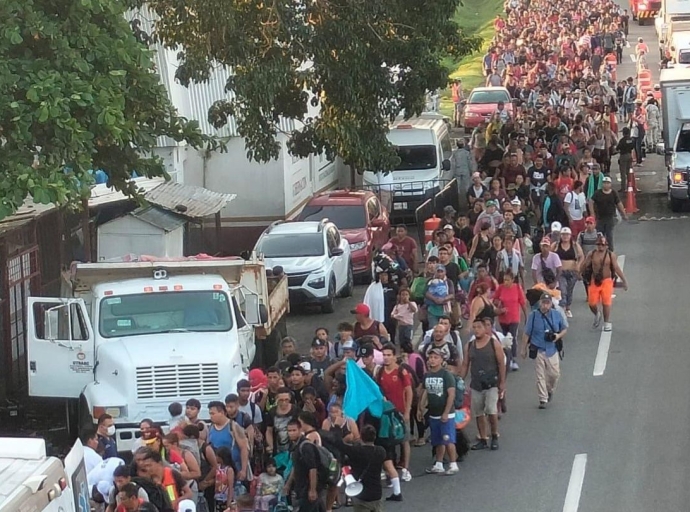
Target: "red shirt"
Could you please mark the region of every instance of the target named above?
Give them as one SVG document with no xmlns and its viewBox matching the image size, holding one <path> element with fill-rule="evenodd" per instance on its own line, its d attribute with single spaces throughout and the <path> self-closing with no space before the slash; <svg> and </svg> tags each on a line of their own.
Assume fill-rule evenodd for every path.
<svg viewBox="0 0 690 512">
<path fill-rule="evenodd" d="M 405 408 L 404 391 L 408 386 L 412 387 L 412 378 L 407 370 L 398 368 L 388 373 L 382 366 L 378 380 L 383 394 L 395 407 L 400 413 L 405 414 Z"/>
<path fill-rule="evenodd" d="M 507 312 L 499 317 L 499 323 L 503 324 L 520 323 L 520 308 L 526 303 L 525 294 L 522 288 L 519 284 L 515 283 L 508 287 L 502 284 L 497 289 L 494 296 L 495 301 L 499 299 L 506 311 Z"/>
<path fill-rule="evenodd" d="M 409 268 L 413 269 L 414 257 L 417 251 L 417 244 L 414 239 L 407 235 L 403 240 L 399 240 L 396 236 L 389 240 L 397 254 L 404 259 Z"/>
</svg>

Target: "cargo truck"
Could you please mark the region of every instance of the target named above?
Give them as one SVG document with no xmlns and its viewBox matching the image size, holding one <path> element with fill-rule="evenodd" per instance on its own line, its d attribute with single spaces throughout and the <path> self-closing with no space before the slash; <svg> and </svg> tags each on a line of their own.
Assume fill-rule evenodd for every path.
<svg viewBox="0 0 690 512">
<path fill-rule="evenodd" d="M 247 259 L 186 259 L 167 262 L 153 258 L 136 261 L 73 264 L 64 284 L 61 298 L 30 297 L 27 327 L 29 396 L 68 399 L 68 424 L 73 432 L 92 426 L 106 412 L 114 418 L 117 445 L 120 452 L 128 452 L 139 434 L 139 422 L 146 417 L 165 425 L 169 418 L 168 405 L 195 397 L 205 404 L 235 391 L 237 381 L 243 378 L 256 353 L 255 337 L 264 340 L 274 333 L 289 308 L 287 278 L 269 278 L 263 261 L 252 255 Z"/>
<path fill-rule="evenodd" d="M 660 45 L 662 40 L 669 40 L 665 35 L 669 25 L 674 21 L 690 21 L 690 0 L 662 0 L 660 8 L 654 22 Z"/>
<path fill-rule="evenodd" d="M 662 69 L 660 76 L 662 116 L 662 128 L 665 156 L 665 161 L 668 173 L 668 196 L 671 209 L 675 212 L 681 210 L 683 206 L 688 200 L 688 188 L 690 181 L 690 68 Z"/>
</svg>

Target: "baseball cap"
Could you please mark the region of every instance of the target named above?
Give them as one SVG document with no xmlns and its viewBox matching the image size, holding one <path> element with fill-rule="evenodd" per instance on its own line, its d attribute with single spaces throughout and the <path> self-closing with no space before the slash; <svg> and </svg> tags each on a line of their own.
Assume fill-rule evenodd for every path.
<svg viewBox="0 0 690 512">
<path fill-rule="evenodd" d="M 342 343 L 342 350 L 355 350 L 355 344 L 353 340 L 352 339 L 348 339 Z"/>
<path fill-rule="evenodd" d="M 486 206 L 488 207 L 492 206 L 497 207 L 498 205 L 498 203 L 497 202 L 493 200 L 490 200 L 486 202 Z"/>
<path fill-rule="evenodd" d="M 311 363 L 307 361 L 302 361 L 304 362 L 299 363 L 299 367 L 301 367 L 303 371 L 307 373 L 311 372 L 312 368 L 311 367 Z"/>
<path fill-rule="evenodd" d="M 428 353 L 429 354 L 435 354 L 440 356 L 443 357 L 443 353 L 442 349 L 438 348 L 431 348 Z"/>
<path fill-rule="evenodd" d="M 443 228 L 443 230 L 449 230 L 447 229 L 454 230 L 453 226 L 450 224 L 446 224 Z"/>
<path fill-rule="evenodd" d="M 551 231 L 554 232 L 560 232 L 562 228 L 561 222 L 555 221 L 551 224 Z"/>
<path fill-rule="evenodd" d="M 367 316 L 370 315 L 370 310 L 369 306 L 363 303 L 359 303 L 352 311 L 351 309 L 351 314 L 358 314 Z"/>
<path fill-rule="evenodd" d="M 549 237 L 548 236 L 544 236 L 546 237 L 543 237 L 540 243 L 540 245 L 551 245 L 551 241 Z"/>
<path fill-rule="evenodd" d="M 585 220 L 585 223 L 590 223 L 594 224 L 595 222 L 595 218 L 591 216 L 587 216 Z"/>
<path fill-rule="evenodd" d="M 546 293 L 546 292 L 542 294 L 540 298 L 540 301 L 550 301 L 552 300 L 552 296 L 548 293 Z"/>
<path fill-rule="evenodd" d="M 607 183 L 611 183 L 612 181 L 612 179 L 608 176 L 604 176 L 603 180 L 601 181 Z"/>
<path fill-rule="evenodd" d="M 327 344 L 325 341 L 318 338 L 314 338 L 311 344 L 312 347 L 323 347 L 327 345 Z"/>
<path fill-rule="evenodd" d="M 563 227 L 561 230 L 561 234 L 572 234 L 572 232 L 570 228 L 568 227 Z"/>
<path fill-rule="evenodd" d="M 308 373 L 302 366 L 301 362 L 300 364 L 289 367 L 287 372 L 288 374 L 292 374 L 293 372 L 298 371 L 304 374 Z"/>
<path fill-rule="evenodd" d="M 519 198 L 516 198 L 511 201 L 511 203 L 512 205 L 517 206 L 521 206 L 521 202 Z"/>
<path fill-rule="evenodd" d="M 446 271 L 446 269 L 445 265 L 440 264 L 436 266 L 436 271 Z"/>
<path fill-rule="evenodd" d="M 374 350 L 373 346 L 369 345 L 364 345 L 359 348 L 359 357 L 366 357 L 373 356 L 374 354 Z"/>
</svg>

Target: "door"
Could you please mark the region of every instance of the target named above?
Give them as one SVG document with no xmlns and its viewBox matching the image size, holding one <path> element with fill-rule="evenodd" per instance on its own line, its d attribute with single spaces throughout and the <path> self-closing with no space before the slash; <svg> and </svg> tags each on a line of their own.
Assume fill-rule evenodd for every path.
<svg viewBox="0 0 690 512">
<path fill-rule="evenodd" d="M 239 349 L 241 359 L 242 369 L 247 371 L 255 355 L 256 348 L 255 343 L 255 335 L 254 328 L 246 319 L 248 303 L 246 299 L 244 290 L 241 288 L 237 288 L 234 293 L 233 300 L 233 305 L 237 326 Z"/>
<path fill-rule="evenodd" d="M 343 254 L 333 255 L 333 250 L 337 248 L 343 250 L 341 242 L 342 240 L 338 231 L 334 226 L 329 226 L 327 233 L 327 243 L 330 257 L 332 262 L 332 266 L 336 281 L 336 293 L 338 293 L 345 284 L 347 279 L 347 266 L 349 263 L 347 258 Z"/>
<path fill-rule="evenodd" d="M 29 395 L 39 397 L 77 398 L 88 383 L 94 381 L 95 357 L 94 335 L 89 319 L 84 301 L 80 299 L 29 297 L 28 302 L 28 315 L 27 330 Z"/>
</svg>

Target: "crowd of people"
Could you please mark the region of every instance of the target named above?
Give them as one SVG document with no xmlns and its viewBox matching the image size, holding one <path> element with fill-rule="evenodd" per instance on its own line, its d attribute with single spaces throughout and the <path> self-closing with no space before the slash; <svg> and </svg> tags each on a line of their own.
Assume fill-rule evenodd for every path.
<svg viewBox="0 0 690 512">
<path fill-rule="evenodd" d="M 403 501 L 402 483 L 411 481 L 410 461 L 414 448 L 432 446 L 427 474 L 454 475 L 469 450 L 499 450 L 499 419 L 507 412 L 509 377 L 528 358 L 534 361 L 538 408 L 547 409 L 557 387 L 578 281 L 583 284 L 595 328 L 611 331 L 611 308 L 615 285 L 628 286 L 614 251 L 614 226 L 628 216 L 618 193 L 626 191 L 629 167 L 643 162 L 646 149 L 657 143 L 660 123 L 656 90 L 642 98 L 632 77 L 619 81 L 615 73 L 626 45 L 629 17 L 610 0 L 550 2 L 543 0 L 507 0 L 504 14 L 495 21 L 495 40 L 483 60 L 487 86 L 506 86 L 513 100 L 513 112 L 503 106 L 474 130 L 468 142 L 460 139 L 451 159 L 451 171 L 457 180 L 461 213 L 447 205 L 440 227 L 422 248 L 401 224 L 375 260 L 374 276 L 361 303 L 333 329 L 317 327 L 311 340 L 283 339 L 280 360 L 269 368 L 253 368 L 222 401 L 203 403 L 196 399 L 170 404 L 169 430 L 149 420 L 142 421 L 130 464 L 117 459 L 111 416 L 100 416 L 97 431 L 83 433 L 88 471 L 113 458 L 112 485 L 93 495 L 108 512 L 162 511 L 273 512 L 295 508 L 305 512 L 325 512 L 352 505 L 357 512 L 380 512 L 386 486 L 391 487 L 385 501 Z M 454 85 L 455 123 L 462 124 L 462 86 Z M 646 65 L 646 46 L 641 39 L 635 49 L 641 67 Z M 617 154 L 620 188 L 615 191 L 610 173 Z M 470 441 L 464 429 L 475 420 L 477 437 Z M 381 394 L 381 406 L 355 404 Z"/>
</svg>

